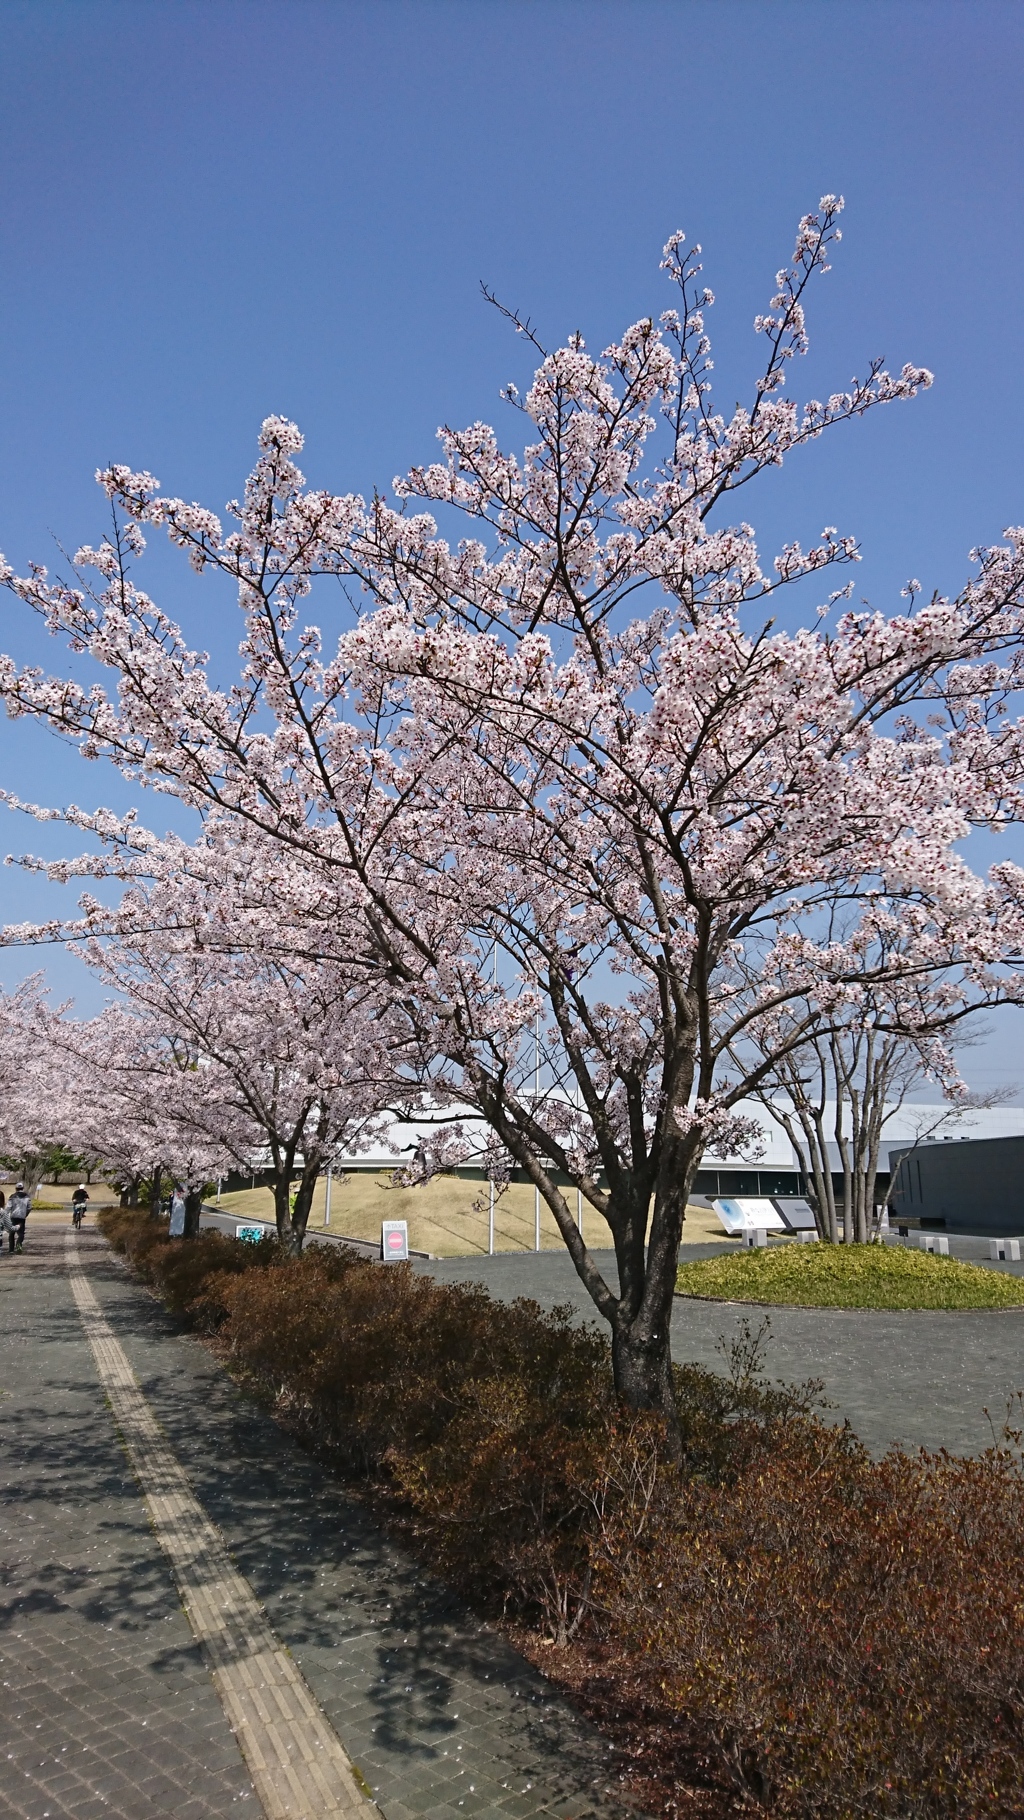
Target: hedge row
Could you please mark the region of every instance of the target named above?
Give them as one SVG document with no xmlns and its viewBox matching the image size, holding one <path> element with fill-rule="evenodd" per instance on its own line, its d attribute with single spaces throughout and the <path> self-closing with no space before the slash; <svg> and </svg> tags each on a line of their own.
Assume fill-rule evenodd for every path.
<svg viewBox="0 0 1024 1820">
<path fill-rule="evenodd" d="M 479 1287 L 453 1286 L 321 1248 L 288 1262 L 271 1242 L 250 1248 L 215 1234 L 172 1246 L 145 1216 L 115 1213 L 104 1229 L 172 1308 L 217 1339 L 236 1374 L 347 1473 L 369 1477 L 428 1548 L 437 1570 L 477 1602 L 606 1648 L 655 1706 L 701 1737 L 737 1807 L 779 1816 L 1007 1816 L 1024 1814 L 1024 1605 L 1020 1583 L 1024 1483 L 1019 1456 L 1007 1443 L 978 1460 L 893 1454 L 874 1462 L 851 1434 L 817 1419 L 806 1394 L 771 1389 L 758 1379 L 752 1351 L 735 1350 L 730 1376 L 685 1367 L 676 1378 L 687 1451 L 682 1471 L 667 1464 L 658 1423 L 616 1409 L 604 1339 L 528 1302 L 496 1303 Z"/>
</svg>

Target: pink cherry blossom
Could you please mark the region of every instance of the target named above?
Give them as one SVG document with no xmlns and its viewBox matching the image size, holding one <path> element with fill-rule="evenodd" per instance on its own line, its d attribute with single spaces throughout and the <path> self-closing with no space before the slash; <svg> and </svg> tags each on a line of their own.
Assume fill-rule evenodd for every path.
<svg viewBox="0 0 1024 1820">
<path fill-rule="evenodd" d="M 714 301 L 679 236 L 664 251 L 675 307 L 634 323 L 598 356 L 577 336 L 550 352 L 521 318 L 511 318 L 539 353 L 533 385 L 505 395 L 526 442 L 513 454 L 486 423 L 440 431 L 440 459 L 412 469 L 385 498 L 309 490 L 294 461 L 303 443 L 294 425 L 268 417 L 245 495 L 220 518 L 120 466 L 100 475 L 123 528 L 67 578 L 2 570 L 7 588 L 112 677 L 111 691 L 0 660 L 0 689 L 10 714 L 42 718 L 147 787 L 176 794 L 204 818 L 194 847 L 149 837 L 136 823 L 67 818 L 103 841 L 106 869 L 129 882 L 129 909 L 183 889 L 230 907 L 215 948 L 244 968 L 334 969 L 381 1023 L 410 1083 L 457 1123 L 461 1109 L 489 1124 L 494 1145 L 538 1188 L 612 1337 L 617 1383 L 629 1402 L 672 1412 L 668 1326 L 685 1204 L 705 1147 L 797 1041 L 821 1041 L 881 985 L 896 1028 L 913 1025 L 917 979 L 942 986 L 942 1019 L 1016 991 L 1002 959 L 1020 948 L 1023 895 L 1011 870 L 975 875 L 960 852 L 970 828 L 1020 819 L 1024 803 L 1024 725 L 1008 711 L 1024 665 L 1024 530 L 974 554 L 974 573 L 951 599 L 912 587 L 900 611 L 840 610 L 857 542 L 835 526 L 762 562 L 752 526 L 731 499 L 829 430 L 928 388 L 932 375 L 909 362 L 892 375 L 877 362 L 824 402 L 789 397 L 795 360 L 806 350 L 809 287 L 827 267 L 842 202 L 830 196 L 800 222 L 794 254 L 757 322 L 759 362 L 746 404 L 715 410 L 707 315 Z M 242 617 L 242 673 L 226 686 L 135 581 L 130 562 L 143 526 L 161 526 L 197 569 L 231 577 Z M 828 603 L 796 630 L 772 622 L 772 595 L 821 574 Z M 605 1273 L 579 1235 L 566 1181 L 607 1221 L 617 1269 Z M 75 937 L 135 943 L 149 971 L 162 953 L 87 900 Z M 373 1054 L 375 1024 L 363 1020 L 356 1059 Z M 905 931 L 899 944 L 883 940 L 886 918 Z M 62 865 L 89 876 L 95 854 Z M 202 966 L 182 948 L 174 970 Z"/>
</svg>

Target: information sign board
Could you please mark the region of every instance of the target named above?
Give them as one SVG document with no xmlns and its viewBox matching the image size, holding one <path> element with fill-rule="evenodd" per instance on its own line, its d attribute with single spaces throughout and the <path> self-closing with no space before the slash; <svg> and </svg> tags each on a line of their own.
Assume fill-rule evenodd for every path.
<svg viewBox="0 0 1024 1820">
<path fill-rule="evenodd" d="M 382 1222 L 381 1256 L 383 1261 L 407 1261 L 409 1256 L 408 1227 L 406 1220 L 392 1220 Z"/>
<path fill-rule="evenodd" d="M 794 1232 L 816 1232 L 816 1223 L 813 1210 L 807 1200 L 801 1197 L 772 1197 L 773 1204 L 782 1217 L 788 1229 Z"/>
<path fill-rule="evenodd" d="M 264 1237 L 264 1227 L 257 1225 L 240 1225 L 236 1226 L 235 1233 L 236 1239 L 252 1243 L 257 1243 Z"/>
<path fill-rule="evenodd" d="M 783 1220 L 771 1201 L 766 1198 L 723 1198 L 714 1199 L 713 1206 L 724 1229 L 731 1236 L 740 1236 L 753 1230 L 780 1231 L 785 1229 Z"/>
</svg>

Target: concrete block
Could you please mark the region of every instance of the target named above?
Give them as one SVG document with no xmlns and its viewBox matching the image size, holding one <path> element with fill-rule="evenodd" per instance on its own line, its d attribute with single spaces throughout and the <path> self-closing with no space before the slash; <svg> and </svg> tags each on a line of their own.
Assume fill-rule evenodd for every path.
<svg viewBox="0 0 1024 1820">
<path fill-rule="evenodd" d="M 797 1235 L 798 1241 L 805 1244 L 819 1242 L 819 1236 L 817 1231 L 813 1231 L 801 1230 Z"/>
<path fill-rule="evenodd" d="M 1020 1261 L 1021 1256 L 1020 1243 L 1019 1239 L 990 1239 L 990 1259 L 994 1261 Z"/>
<path fill-rule="evenodd" d="M 768 1242 L 767 1230 L 762 1228 L 754 1228 L 747 1231 L 744 1236 L 746 1248 L 763 1248 L 767 1246 Z"/>
<path fill-rule="evenodd" d="M 948 1237 L 934 1233 L 921 1233 L 919 1243 L 922 1250 L 940 1255 L 949 1256 L 949 1244 Z"/>
</svg>

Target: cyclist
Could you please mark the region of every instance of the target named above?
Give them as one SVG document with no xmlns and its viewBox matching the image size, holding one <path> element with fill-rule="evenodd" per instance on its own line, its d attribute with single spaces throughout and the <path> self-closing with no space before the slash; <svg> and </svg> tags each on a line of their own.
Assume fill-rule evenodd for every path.
<svg viewBox="0 0 1024 1820">
<path fill-rule="evenodd" d="M 9 1225 L 9 1252 L 22 1252 L 24 1241 L 26 1220 L 31 1209 L 31 1199 L 26 1191 L 23 1183 L 19 1182 L 5 1209 Z"/>
<path fill-rule="evenodd" d="M 80 1230 L 90 1196 L 85 1185 L 81 1184 L 75 1190 L 72 1196 L 72 1213 L 74 1229 Z"/>
</svg>

